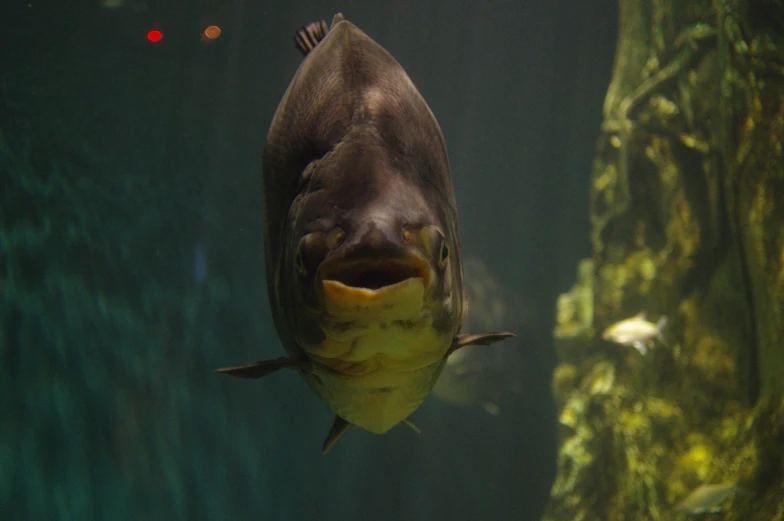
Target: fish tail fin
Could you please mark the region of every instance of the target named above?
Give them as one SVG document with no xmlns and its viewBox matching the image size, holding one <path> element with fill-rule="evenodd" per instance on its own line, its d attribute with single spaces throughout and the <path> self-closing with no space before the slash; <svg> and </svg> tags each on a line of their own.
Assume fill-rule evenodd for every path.
<svg viewBox="0 0 784 521">
<path fill-rule="evenodd" d="M 667 344 L 662 333 L 663 329 L 667 325 L 668 321 L 667 316 L 662 316 L 659 320 L 656 325 L 656 334 L 658 338 L 662 343 Z"/>
<path fill-rule="evenodd" d="M 325 37 L 329 30 L 329 27 L 326 21 L 321 20 L 319 21 L 313 22 L 304 26 L 297 31 L 294 38 L 297 49 L 305 56 L 314 49 L 321 40 Z"/>
</svg>

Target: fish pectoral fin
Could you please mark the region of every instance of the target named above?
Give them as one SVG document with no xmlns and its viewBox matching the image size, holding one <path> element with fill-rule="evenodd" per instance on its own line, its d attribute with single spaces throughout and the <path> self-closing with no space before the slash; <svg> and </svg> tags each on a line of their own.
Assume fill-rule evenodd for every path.
<svg viewBox="0 0 784 521">
<path fill-rule="evenodd" d="M 647 351 L 647 347 L 644 342 L 638 341 L 634 341 L 632 344 L 634 348 L 638 350 L 642 355 L 646 355 Z"/>
<path fill-rule="evenodd" d="M 511 332 L 499 331 L 498 332 L 474 333 L 464 333 L 455 336 L 449 349 L 447 356 L 463 346 L 474 344 L 489 345 L 507 338 L 517 336 Z"/>
<path fill-rule="evenodd" d="M 292 369 L 299 366 L 299 362 L 294 359 L 283 357 L 272 360 L 260 361 L 238 366 L 215 369 L 214 372 L 222 373 L 241 378 L 252 379 L 260 378 L 275 372 L 281 369 L 286 368 Z"/>
<path fill-rule="evenodd" d="M 421 429 L 409 418 L 403 419 L 400 423 L 405 425 L 409 427 L 413 430 L 418 434 L 422 433 Z"/>
<path fill-rule="evenodd" d="M 344 419 L 336 415 L 332 426 L 323 444 L 321 454 L 325 455 L 346 432 L 351 428 L 352 424 L 348 422 Z"/>
<path fill-rule="evenodd" d="M 320 20 L 306 25 L 299 29 L 295 34 L 295 44 L 298 50 L 305 56 L 314 49 L 319 42 L 325 37 L 330 28 L 329 28 L 325 20 Z"/>
</svg>

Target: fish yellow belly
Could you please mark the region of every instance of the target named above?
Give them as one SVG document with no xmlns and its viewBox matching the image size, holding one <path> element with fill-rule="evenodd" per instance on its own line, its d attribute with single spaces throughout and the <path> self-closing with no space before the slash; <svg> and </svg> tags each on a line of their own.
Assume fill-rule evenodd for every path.
<svg viewBox="0 0 784 521">
<path fill-rule="evenodd" d="M 428 366 L 404 373 L 388 371 L 381 369 L 362 376 L 347 376 L 317 364 L 313 364 L 314 373 L 306 379 L 317 394 L 329 405 L 333 412 L 350 423 L 373 433 L 382 434 L 407 418 L 420 406 L 431 390 L 442 366 L 440 361 Z"/>
<path fill-rule="evenodd" d="M 334 412 L 349 422 L 374 433 L 383 433 L 407 417 L 419 407 L 431 390 L 439 373 L 446 353 L 451 343 L 451 336 L 439 335 L 432 327 L 432 315 L 423 305 L 421 280 L 412 279 L 373 294 L 373 298 L 367 298 L 361 289 L 343 287 L 338 283 L 326 291 L 341 296 L 331 300 L 330 312 L 321 324 L 326 337 L 321 344 L 304 346 L 306 353 L 312 361 L 313 374 L 309 383 Z M 357 312 L 352 303 L 364 306 L 363 312 Z"/>
</svg>

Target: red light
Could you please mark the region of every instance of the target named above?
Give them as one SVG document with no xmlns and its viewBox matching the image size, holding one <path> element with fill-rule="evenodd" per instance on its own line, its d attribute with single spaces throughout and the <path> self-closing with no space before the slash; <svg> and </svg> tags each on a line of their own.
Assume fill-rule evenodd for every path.
<svg viewBox="0 0 784 521">
<path fill-rule="evenodd" d="M 147 33 L 147 37 L 148 41 L 153 42 L 153 43 L 161 41 L 163 38 L 163 34 L 161 31 L 157 30 L 152 30 Z"/>
<path fill-rule="evenodd" d="M 218 38 L 221 34 L 221 29 L 217 26 L 213 25 L 206 28 L 203 33 L 203 36 L 210 40 L 214 40 Z"/>
</svg>

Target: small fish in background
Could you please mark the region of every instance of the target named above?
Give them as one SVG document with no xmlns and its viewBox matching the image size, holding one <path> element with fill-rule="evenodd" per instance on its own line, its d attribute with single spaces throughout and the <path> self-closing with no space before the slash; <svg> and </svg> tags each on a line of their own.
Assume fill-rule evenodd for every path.
<svg viewBox="0 0 784 521">
<path fill-rule="evenodd" d="M 721 504 L 737 491 L 738 487 L 735 481 L 716 484 L 703 484 L 694 489 L 689 495 L 675 506 L 676 510 L 683 513 L 691 514 L 714 513 L 721 512 Z"/>
<path fill-rule="evenodd" d="M 500 403 L 507 397 L 523 395 L 526 367 L 521 334 L 527 325 L 534 322 L 535 305 L 527 303 L 517 295 L 501 286 L 483 262 L 477 258 L 472 257 L 465 260 L 464 267 L 466 289 L 470 305 L 466 325 L 468 330 L 491 330 L 506 328 L 517 332 L 518 336 L 508 340 L 502 345 L 492 347 L 480 346 L 467 346 L 450 354 L 433 391 L 433 396 L 438 400 L 454 406 L 467 407 L 479 406 L 491 415 L 499 415 L 501 411 Z"/>
<path fill-rule="evenodd" d="M 663 315 L 656 324 L 646 321 L 645 312 L 642 312 L 630 318 L 622 320 L 608 327 L 602 334 L 602 339 L 619 344 L 624 345 L 631 346 L 638 350 L 641 354 L 645 355 L 655 339 L 659 339 L 663 344 L 665 342 L 662 331 L 667 322 L 667 318 Z"/>
</svg>

